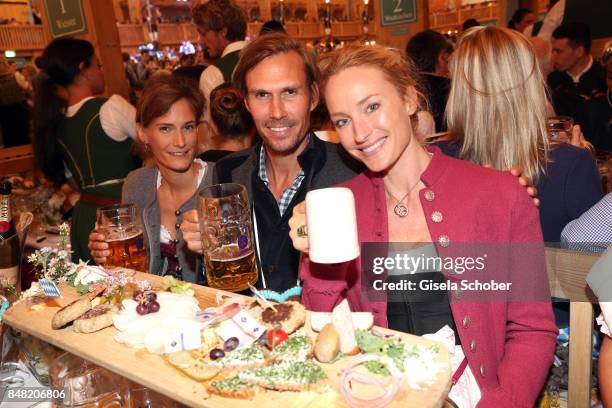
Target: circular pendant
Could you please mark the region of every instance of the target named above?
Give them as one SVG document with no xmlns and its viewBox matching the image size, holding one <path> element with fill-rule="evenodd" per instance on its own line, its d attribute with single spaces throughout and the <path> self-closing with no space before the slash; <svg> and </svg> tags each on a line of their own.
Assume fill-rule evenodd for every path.
<svg viewBox="0 0 612 408">
<path fill-rule="evenodd" d="M 394 207 L 394 211 L 397 216 L 402 217 L 402 218 L 407 216 L 408 214 L 408 210 L 406 206 L 401 203 L 399 203 Z"/>
</svg>

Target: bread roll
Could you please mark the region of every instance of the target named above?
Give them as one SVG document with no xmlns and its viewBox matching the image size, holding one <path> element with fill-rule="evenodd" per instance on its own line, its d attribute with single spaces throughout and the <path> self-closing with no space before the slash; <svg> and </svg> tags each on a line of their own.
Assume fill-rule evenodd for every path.
<svg viewBox="0 0 612 408">
<path fill-rule="evenodd" d="M 318 361 L 324 363 L 329 363 L 335 359 L 340 350 L 340 337 L 333 324 L 330 323 L 325 325 L 318 335 L 315 343 L 314 354 Z"/>
</svg>

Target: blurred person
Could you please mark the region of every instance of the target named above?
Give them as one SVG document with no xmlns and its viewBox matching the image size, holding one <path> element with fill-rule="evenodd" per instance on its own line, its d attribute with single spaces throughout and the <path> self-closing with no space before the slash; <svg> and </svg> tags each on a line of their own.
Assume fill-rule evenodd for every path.
<svg viewBox="0 0 612 408">
<path fill-rule="evenodd" d="M 517 9 L 508 23 L 508 27 L 515 30 L 519 31 L 520 33 L 524 33 L 525 29 L 529 26 L 533 25 L 537 21 L 536 16 L 532 9 L 526 8 Z"/>
<path fill-rule="evenodd" d="M 32 16 L 33 22 L 35 25 L 39 25 L 42 24 L 42 18 L 41 14 L 35 6 L 32 6 L 31 9 Z"/>
<path fill-rule="evenodd" d="M 209 143 L 214 147 L 199 155 L 200 159 L 210 162 L 216 162 L 222 158 L 233 152 L 247 149 L 251 147 L 255 138 L 255 129 L 252 117 L 245 105 L 243 97 L 238 89 L 231 84 L 221 84 L 212 91 L 210 97 L 210 115 L 211 119 L 209 124 L 210 128 Z"/>
<path fill-rule="evenodd" d="M 138 80 L 142 82 L 146 81 L 149 77 L 151 73 L 150 68 L 151 56 L 149 50 L 143 48 L 140 52 L 140 60 L 136 66 L 136 72 Z"/>
<path fill-rule="evenodd" d="M 153 154 L 156 166 L 138 169 L 129 173 L 122 190 L 121 203 L 135 203 L 143 227 L 145 243 L 149 259 L 148 272 L 158 275 L 172 275 L 178 279 L 200 284 L 204 283 L 203 269 L 198 256 L 187 249 L 180 230 L 184 212 L 196 208 L 196 196 L 199 189 L 211 184 L 212 166 L 196 158 L 197 127 L 206 103 L 195 83 L 183 78 L 175 78 L 168 76 L 158 76 L 148 81 L 139 100 L 136 116 L 138 137 Z M 89 247 L 95 262 L 102 265 L 110 254 L 104 235 L 94 230 L 89 235 Z"/>
<path fill-rule="evenodd" d="M 262 25 L 259 32 L 259 36 L 269 33 L 275 32 L 286 33 L 285 29 L 283 25 L 280 21 L 276 20 L 269 20 L 262 24 Z"/>
<path fill-rule="evenodd" d="M 481 25 L 480 22 L 473 18 L 472 18 L 465 20 L 462 25 L 462 31 L 464 31 L 470 28 L 479 26 Z"/>
<path fill-rule="evenodd" d="M 181 54 L 179 61 L 179 66 L 182 67 L 190 67 L 194 65 L 195 63 L 195 56 L 192 52 L 192 54 Z"/>
<path fill-rule="evenodd" d="M 30 93 L 32 90 L 32 86 L 28 79 L 25 76 L 22 71 L 22 69 L 17 69 L 16 65 L 12 62 L 10 63 L 14 64 L 12 66 L 13 71 L 14 69 L 14 74 L 19 85 L 26 94 Z"/>
<path fill-rule="evenodd" d="M 134 65 L 131 60 L 130 54 L 126 52 L 122 52 L 122 59 L 125 72 L 129 87 L 134 88 L 139 81 Z"/>
<path fill-rule="evenodd" d="M 162 18 L 162 14 L 161 13 L 152 0 L 145 0 L 141 10 L 144 19 L 147 23 L 147 27 L 149 32 L 149 36 L 150 42 L 156 42 L 158 39 L 158 23 L 160 23 Z"/>
<path fill-rule="evenodd" d="M 71 224 L 71 234 L 72 258 L 74 262 L 91 260 L 87 245 L 89 232 L 93 229 L 97 208 L 119 202 L 124 178 L 129 172 L 137 167 L 139 162 L 132 154 L 133 139 L 136 134 L 134 107 L 119 95 L 113 95 L 109 98 L 95 97 L 104 91 L 105 84 L 103 71 L 92 44 L 83 40 L 67 38 L 53 40 L 45 49 L 42 58 L 43 75 L 35 94 L 33 147 L 38 166 L 47 179 L 58 185 L 68 180 L 75 191 L 81 191 L 81 197 L 74 207 Z"/>
<path fill-rule="evenodd" d="M 450 60 L 450 69 L 452 81 L 446 112 L 447 121 L 453 140 L 440 144 L 444 151 L 460 158 L 501 170 L 507 170 L 514 166 L 522 168 L 525 175 L 535 183 L 540 201 L 540 220 L 545 242 L 559 243 L 562 228 L 569 222 L 577 218 L 596 203 L 603 195 L 598 170 L 589 150 L 576 147 L 568 143 L 550 143 L 546 129 L 547 105 L 545 84 L 530 43 L 524 36 L 513 30 L 497 27 L 481 27 L 468 30 L 461 38 Z"/>
<path fill-rule="evenodd" d="M 569 116 L 573 118 L 575 123 L 587 128 L 592 127 L 589 116 L 587 103 L 593 98 L 606 93 L 605 70 L 590 54 L 592 40 L 589 26 L 583 23 L 575 22 L 561 25 L 552 33 L 552 59 L 554 70 L 548 77 L 547 82 L 551 92 L 553 106 L 557 115 Z M 587 140 L 592 141 L 591 134 L 585 133 Z"/>
<path fill-rule="evenodd" d="M 604 252 L 612 243 L 612 192 L 605 196 L 591 208 L 585 212 L 578 218 L 568 223 L 564 228 L 561 234 L 561 242 L 564 247 L 574 250 L 590 252 Z"/>
<path fill-rule="evenodd" d="M 381 243 L 384 256 L 416 256 L 427 248 L 427 256 L 446 258 L 457 244 L 469 242 L 490 243 L 541 243 L 542 236 L 537 224 L 538 214 L 529 197 L 510 175 L 448 157 L 436 147 L 425 148 L 418 134 L 418 112 L 423 109 L 423 100 L 416 88 L 416 75 L 400 52 L 380 46 L 351 45 L 320 57 L 321 90 L 343 146 L 352 156 L 365 164 L 367 170 L 351 180 L 338 185 L 350 189 L 355 199 L 359 242 Z M 537 287 L 544 300 L 537 299 L 514 302 L 498 300 L 486 302 L 460 301 L 454 290 L 443 290 L 428 298 L 407 290 L 400 292 L 402 301 L 390 294 L 392 289 L 371 296 L 369 277 L 360 259 L 334 264 L 315 263 L 308 258 L 308 233 L 304 231 L 306 220 L 304 204 L 298 204 L 289 223 L 294 246 L 304 252 L 300 270 L 303 286 L 302 303 L 310 310 L 328 312 L 346 298 L 352 311 L 372 312 L 377 325 L 418 335 L 452 329 L 454 342 L 452 368 L 454 372 L 449 398 L 460 407 L 526 407 L 534 405 L 552 362 L 556 333 L 549 298 L 548 282 L 543 258 L 527 277 L 514 276 L 515 283 Z M 445 279 L 451 273 L 434 268 L 415 271 L 414 280 Z M 412 250 L 397 250 L 395 243 L 412 243 Z M 397 269 L 389 268 L 388 281 Z M 474 188 L 466 190 L 465 184 L 474 184 Z"/>
<path fill-rule="evenodd" d="M 587 119 L 584 129 L 584 132 L 592 143 L 597 152 L 605 152 L 612 153 L 612 41 L 604 45 L 604 50 L 601 57 L 601 64 L 605 70 L 607 88 L 605 93 L 597 95 L 588 101 L 586 105 Z"/>
<path fill-rule="evenodd" d="M 450 80 L 448 77 L 448 60 L 453 50 L 452 44 L 441 34 L 432 30 L 427 30 L 422 32 L 418 33 L 409 40 L 406 46 L 406 54 L 413 62 L 417 71 L 421 76 L 421 81 L 419 84 L 423 86 L 423 90 L 428 99 L 429 105 L 429 111 L 434 116 L 435 122 L 435 131 L 440 132 L 446 131 L 446 125 L 444 121 L 444 112 L 450 87 Z"/>
<path fill-rule="evenodd" d="M 231 0 L 211 0 L 207 3 L 198 5 L 192 9 L 193 18 L 200 36 L 201 45 L 214 62 L 203 71 L 200 80 L 200 88 L 208 101 L 212 89 L 225 82 L 231 82 L 231 77 L 240 56 L 240 52 L 246 45 L 245 39 L 247 27 L 245 12 Z M 205 115 L 207 120 L 209 115 Z"/>
<path fill-rule="evenodd" d="M 26 100 L 26 94 L 23 88 L 19 83 L 15 74 L 15 71 L 3 55 L 0 55 L 0 128 L 4 147 L 13 147 L 30 143 L 30 115 Z"/>
</svg>

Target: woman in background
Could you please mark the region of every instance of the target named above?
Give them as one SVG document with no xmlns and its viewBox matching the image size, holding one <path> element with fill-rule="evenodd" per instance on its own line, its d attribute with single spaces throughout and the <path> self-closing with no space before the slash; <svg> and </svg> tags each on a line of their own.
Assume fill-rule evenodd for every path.
<svg viewBox="0 0 612 408">
<path fill-rule="evenodd" d="M 245 105 L 244 100 L 238 89 L 231 84 L 225 83 L 212 90 L 210 97 L 210 113 L 211 121 L 209 124 L 209 142 L 214 148 L 203 153 L 199 156 L 203 161 L 215 162 L 227 155 L 233 152 L 247 149 L 253 145 L 256 132 L 252 118 Z"/>
<path fill-rule="evenodd" d="M 170 274 L 179 279 L 191 282 L 203 283 L 203 271 L 196 254 L 188 250 L 180 232 L 183 212 L 196 208 L 196 192 L 201 188 L 211 184 L 212 173 L 208 164 L 196 158 L 197 146 L 197 128 L 206 103 L 195 82 L 188 79 L 162 75 L 148 79 L 137 107 L 138 138 L 153 155 L 156 166 L 135 170 L 128 175 L 122 193 L 122 203 L 135 203 L 142 222 L 149 259 L 148 272 L 159 275 Z M 102 265 L 110 254 L 103 234 L 93 231 L 89 236 L 89 247 L 96 262 Z"/>
<path fill-rule="evenodd" d="M 449 142 L 442 142 L 440 146 L 444 153 L 482 165 L 488 165 L 499 170 L 508 170 L 515 165 L 522 168 L 525 176 L 529 177 L 537 188 L 540 201 L 540 220 L 545 242 L 559 243 L 562 229 L 570 221 L 577 218 L 597 202 L 603 195 L 598 170 L 589 150 L 576 147 L 568 143 L 554 143 L 549 141 L 546 126 L 546 98 L 545 83 L 530 43 L 524 36 L 513 30 L 497 27 L 475 27 L 463 34 L 450 60 L 451 88 L 446 109 L 447 123 L 453 139 Z"/>
<path fill-rule="evenodd" d="M 91 256 L 87 245 L 89 233 L 94 226 L 97 208 L 119 202 L 124 178 L 132 170 L 138 167 L 139 161 L 132 154 L 132 145 L 136 132 L 134 107 L 117 94 L 108 98 L 94 97 L 104 92 L 105 82 L 101 64 L 95 54 L 92 44 L 83 40 L 67 38 L 53 40 L 45 49 L 42 56 L 42 75 L 35 91 L 33 147 L 38 165 L 46 177 L 58 186 L 68 179 L 74 189 L 81 192 L 81 197 L 74 207 L 71 225 L 72 258 L 74 262 L 91 260 Z"/>
</svg>

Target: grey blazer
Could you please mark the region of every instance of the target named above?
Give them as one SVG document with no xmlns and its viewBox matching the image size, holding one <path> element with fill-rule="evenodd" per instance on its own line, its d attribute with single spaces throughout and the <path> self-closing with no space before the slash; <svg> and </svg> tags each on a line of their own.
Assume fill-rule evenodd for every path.
<svg viewBox="0 0 612 408">
<path fill-rule="evenodd" d="M 148 251 L 149 261 L 149 272 L 158 275 L 164 275 L 166 271 L 166 266 L 161 257 L 160 250 L 160 242 L 161 220 L 159 203 L 157 199 L 157 188 L 156 184 L 158 173 L 158 167 L 146 167 L 130 172 L 125 181 L 122 192 L 122 202 L 135 204 L 142 221 L 144 236 Z M 197 254 L 190 251 L 182 238 L 182 234 L 179 229 L 178 234 L 179 243 L 177 247 L 177 252 L 184 280 L 190 282 L 202 282 L 202 270 L 200 258 Z M 177 222 L 182 222 L 182 214 L 186 211 L 196 208 L 197 191 L 191 198 L 180 207 L 181 214 L 177 218 Z M 212 184 L 213 164 L 207 163 L 206 172 L 200 184 L 199 189 Z"/>
</svg>

